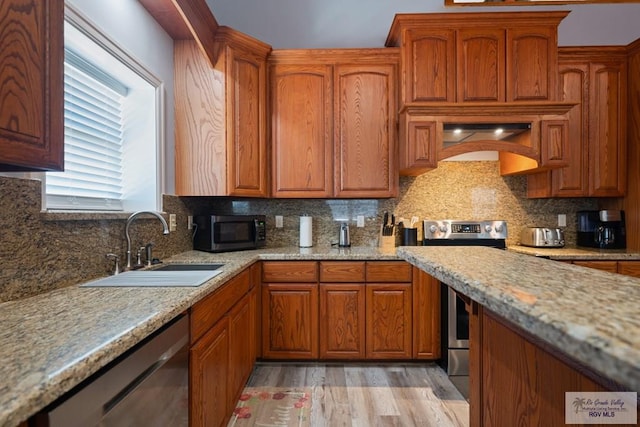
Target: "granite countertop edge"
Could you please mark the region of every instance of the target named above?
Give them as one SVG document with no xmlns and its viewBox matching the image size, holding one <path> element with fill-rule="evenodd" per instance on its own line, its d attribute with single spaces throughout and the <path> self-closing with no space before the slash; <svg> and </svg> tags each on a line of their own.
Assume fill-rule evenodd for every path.
<svg viewBox="0 0 640 427">
<path fill-rule="evenodd" d="M 560 248 L 534 247 L 519 245 L 509 245 L 508 250 L 513 252 L 561 261 L 575 260 L 578 261 L 611 261 L 640 260 L 640 252 L 629 251 L 622 249 L 602 249 L 571 246 L 567 246 Z"/>
</svg>

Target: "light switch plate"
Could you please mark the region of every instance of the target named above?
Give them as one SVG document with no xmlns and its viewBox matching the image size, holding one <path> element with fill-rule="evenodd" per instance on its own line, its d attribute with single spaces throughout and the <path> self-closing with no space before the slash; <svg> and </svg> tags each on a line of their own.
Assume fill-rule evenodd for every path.
<svg viewBox="0 0 640 427">
<path fill-rule="evenodd" d="M 363 215 L 359 215 L 356 217 L 356 221 L 357 227 L 364 227 L 365 225 L 365 220 Z"/>
<path fill-rule="evenodd" d="M 176 231 L 177 225 L 176 218 L 176 214 L 170 214 L 169 217 L 169 229 L 171 232 Z"/>
<path fill-rule="evenodd" d="M 278 228 L 283 228 L 283 216 L 281 215 L 276 215 L 275 218 L 275 227 Z"/>
</svg>

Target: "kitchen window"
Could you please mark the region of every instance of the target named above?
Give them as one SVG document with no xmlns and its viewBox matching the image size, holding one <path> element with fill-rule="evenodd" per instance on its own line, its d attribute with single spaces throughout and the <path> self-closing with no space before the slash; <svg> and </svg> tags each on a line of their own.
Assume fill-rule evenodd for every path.
<svg viewBox="0 0 640 427">
<path fill-rule="evenodd" d="M 159 210 L 160 206 L 161 180 L 159 167 L 162 163 L 163 88 L 161 82 L 126 52 L 78 13 L 67 7 L 65 14 L 64 114 L 65 118 L 65 171 L 45 173 L 46 210 L 90 210 L 113 211 Z"/>
</svg>

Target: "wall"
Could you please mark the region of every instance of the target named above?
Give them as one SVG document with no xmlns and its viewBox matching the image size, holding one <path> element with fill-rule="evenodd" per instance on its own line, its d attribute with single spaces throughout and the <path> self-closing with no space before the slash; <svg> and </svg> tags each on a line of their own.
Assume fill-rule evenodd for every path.
<svg viewBox="0 0 640 427">
<path fill-rule="evenodd" d="M 508 244 L 516 244 L 522 226 L 555 226 L 559 212 L 567 215 L 567 242 L 575 244 L 575 212 L 582 209 L 596 209 L 596 201 L 588 199 L 541 199 L 529 200 L 525 199 L 526 181 L 524 177 L 500 177 L 498 161 L 480 162 L 441 162 L 438 168 L 419 177 L 403 177 L 400 181 L 400 195 L 394 199 L 368 200 L 333 200 L 245 199 L 163 196 L 163 212 L 177 214 L 177 231 L 167 236 L 162 235 L 162 228 L 156 219 L 138 218 L 131 226 L 132 249 L 154 242 L 154 255 L 161 259 L 192 249 L 190 233 L 187 229 L 187 215 L 195 213 L 267 214 L 267 247 L 298 246 L 299 215 L 308 214 L 314 217 L 314 246 L 328 247 L 337 241 L 339 222 L 347 220 L 351 227 L 352 245 L 357 246 L 378 246 L 378 229 L 385 211 L 407 219 L 414 215 L 422 219 L 505 219 L 509 228 Z M 120 255 L 123 266 L 126 249 L 124 231 L 127 214 L 74 213 L 70 214 L 42 213 L 40 204 L 41 181 L 0 176 L 0 213 L 2 233 L 0 252 L 0 302 L 25 297 L 57 288 L 71 285 L 110 274 L 114 264 L 104 256 L 111 252 Z M 284 229 L 275 229 L 274 215 L 284 215 Z M 356 215 L 365 215 L 365 228 L 356 228 L 355 221 Z"/>
<path fill-rule="evenodd" d="M 570 10 L 569 16 L 562 21 L 558 30 L 559 46 L 598 45 L 626 45 L 640 37 L 640 28 L 637 24 L 640 17 L 640 4 L 588 4 L 495 7 L 444 7 L 444 0 L 306 0 L 274 0 L 266 1 L 244 0 L 206 0 L 221 25 L 227 25 L 251 35 L 272 45 L 274 49 L 295 48 L 378 47 L 383 47 L 395 13 L 456 12 L 472 12 Z"/>
<path fill-rule="evenodd" d="M 118 254 L 123 265 L 126 248 L 124 230 L 127 214 L 106 214 L 92 213 L 56 214 L 41 212 L 41 182 L 37 180 L 13 178 L 0 176 L 0 226 L 2 230 L 0 241 L 0 302 L 27 297 L 39 293 L 108 275 L 113 270 L 113 263 L 104 256 L 111 252 Z M 157 219 L 138 218 L 132 224 L 130 231 L 133 249 L 154 242 L 154 256 L 161 259 L 191 249 L 191 239 L 186 227 L 187 211 L 180 199 L 174 196 L 163 196 L 164 211 L 178 214 L 178 232 L 166 236 L 162 234 L 162 227 Z"/>
</svg>

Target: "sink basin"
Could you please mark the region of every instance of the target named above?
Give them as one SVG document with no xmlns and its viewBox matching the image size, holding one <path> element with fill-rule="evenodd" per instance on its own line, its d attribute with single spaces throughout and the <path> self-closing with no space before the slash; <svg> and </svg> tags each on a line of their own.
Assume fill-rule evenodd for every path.
<svg viewBox="0 0 640 427">
<path fill-rule="evenodd" d="M 151 270 L 129 271 L 116 275 L 88 282 L 79 286 L 84 287 L 197 287 L 223 272 L 219 269 L 215 270 L 209 269 L 205 270 L 163 270 L 165 271 Z"/>
<path fill-rule="evenodd" d="M 172 264 L 170 263 L 154 269 L 153 271 L 192 271 L 213 270 L 217 270 L 224 266 L 224 264 L 220 264 L 186 263 L 178 263 Z"/>
</svg>

